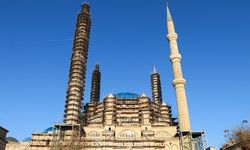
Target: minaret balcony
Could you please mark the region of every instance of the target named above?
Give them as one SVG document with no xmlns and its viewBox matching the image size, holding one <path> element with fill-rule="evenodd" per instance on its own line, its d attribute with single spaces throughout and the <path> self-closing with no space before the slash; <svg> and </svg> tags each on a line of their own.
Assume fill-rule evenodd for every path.
<svg viewBox="0 0 250 150">
<path fill-rule="evenodd" d="M 178 34 L 176 33 L 169 33 L 167 36 L 167 37 L 169 41 L 173 40 L 177 40 L 178 38 Z"/>
<path fill-rule="evenodd" d="M 174 79 L 173 82 L 174 87 L 178 86 L 179 85 L 183 85 L 183 87 L 186 83 L 186 80 L 182 78 L 178 79 Z"/>
<path fill-rule="evenodd" d="M 170 56 L 170 60 L 173 62 L 180 62 L 182 57 L 179 53 L 175 53 L 177 54 L 171 54 Z"/>
</svg>

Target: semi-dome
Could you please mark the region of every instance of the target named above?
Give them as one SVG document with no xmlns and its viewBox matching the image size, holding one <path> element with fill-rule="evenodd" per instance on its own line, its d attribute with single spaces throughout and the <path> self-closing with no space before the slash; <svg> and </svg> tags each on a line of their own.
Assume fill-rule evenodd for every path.
<svg viewBox="0 0 250 150">
<path fill-rule="evenodd" d="M 137 99 L 141 96 L 139 94 L 128 92 L 124 92 L 120 93 L 114 94 L 114 97 L 118 99 Z"/>
</svg>

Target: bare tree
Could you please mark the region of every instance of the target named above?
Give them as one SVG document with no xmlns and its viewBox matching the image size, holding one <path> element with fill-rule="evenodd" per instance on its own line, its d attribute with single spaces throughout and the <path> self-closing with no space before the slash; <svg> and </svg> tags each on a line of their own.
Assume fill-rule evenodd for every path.
<svg viewBox="0 0 250 150">
<path fill-rule="evenodd" d="M 227 147 L 232 147 L 239 148 L 243 150 L 250 150 L 250 127 L 247 123 L 247 120 L 244 120 L 241 126 L 234 129 L 230 131 L 228 130 L 224 130 L 226 139 L 227 137 L 227 142 L 223 147 L 222 149 L 227 149 Z"/>
<path fill-rule="evenodd" d="M 80 150 L 84 149 L 84 143 L 85 145 L 84 139 L 82 133 L 76 130 L 76 131 L 71 130 L 73 131 L 69 134 L 67 134 L 63 132 L 59 132 L 56 134 L 54 134 L 55 136 L 51 142 L 50 149 L 51 150 Z"/>
</svg>

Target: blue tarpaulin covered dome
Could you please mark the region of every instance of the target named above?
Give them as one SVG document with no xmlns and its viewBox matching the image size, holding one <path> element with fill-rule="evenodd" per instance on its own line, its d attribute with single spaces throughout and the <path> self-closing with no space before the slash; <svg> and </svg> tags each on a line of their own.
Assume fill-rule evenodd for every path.
<svg viewBox="0 0 250 150">
<path fill-rule="evenodd" d="M 114 94 L 114 98 L 115 97 L 118 99 L 137 99 L 141 96 L 140 95 L 135 93 L 126 92 L 124 93 L 120 93 Z"/>
</svg>

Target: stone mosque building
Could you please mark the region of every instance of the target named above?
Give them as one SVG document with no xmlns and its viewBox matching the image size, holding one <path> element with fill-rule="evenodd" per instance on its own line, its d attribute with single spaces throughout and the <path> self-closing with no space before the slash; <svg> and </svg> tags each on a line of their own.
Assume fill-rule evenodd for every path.
<svg viewBox="0 0 250 150">
<path fill-rule="evenodd" d="M 173 117 L 171 113 L 172 108 L 165 103 L 162 97 L 161 80 L 160 75 L 155 68 L 151 76 L 151 84 L 152 96 L 147 96 L 144 94 L 139 95 L 134 93 L 126 93 L 110 94 L 102 100 L 100 99 L 101 85 L 101 77 L 100 66 L 96 64 L 92 76 L 91 91 L 89 103 L 82 107 L 82 102 L 85 85 L 86 70 L 88 55 L 88 50 L 91 27 L 90 4 L 84 3 L 81 10 L 78 14 L 71 58 L 67 92 L 65 104 L 64 119 L 64 123 L 54 125 L 54 127 L 42 133 L 33 133 L 29 146 L 25 149 L 38 150 L 65 149 L 74 149 L 99 150 L 103 149 L 108 150 L 123 150 L 127 149 L 142 150 L 201 150 L 205 149 L 205 144 L 203 140 L 204 132 L 191 132 L 187 102 L 186 98 L 185 87 L 186 82 L 183 76 L 181 65 L 181 56 L 178 50 L 177 40 L 178 36 L 175 31 L 173 19 L 167 6 L 167 17 L 166 21 L 168 32 L 167 37 L 170 47 L 170 59 L 172 66 L 174 79 L 172 83 L 176 93 L 176 98 L 178 114 L 178 119 Z M 13 150 L 12 145 L 7 145 L 7 150 Z"/>
</svg>

